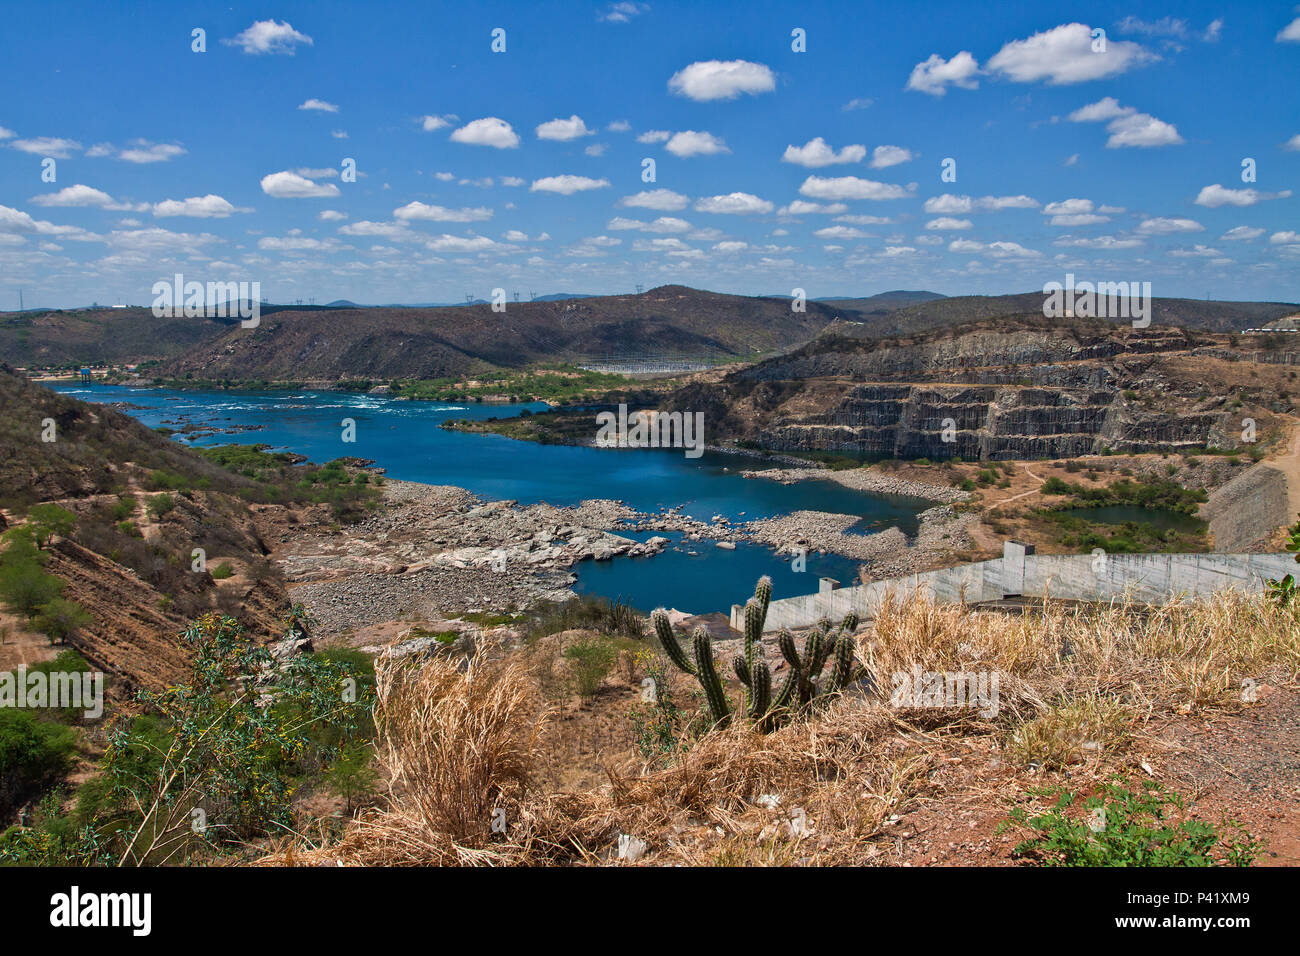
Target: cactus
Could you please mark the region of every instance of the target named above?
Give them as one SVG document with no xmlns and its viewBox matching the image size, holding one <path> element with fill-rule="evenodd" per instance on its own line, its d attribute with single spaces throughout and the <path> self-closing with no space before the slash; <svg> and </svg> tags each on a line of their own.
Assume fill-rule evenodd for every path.
<svg viewBox="0 0 1300 956">
<path fill-rule="evenodd" d="M 672 628 L 665 609 L 661 607 L 654 610 L 651 616 L 651 621 L 657 636 L 660 642 L 671 661 L 686 674 L 694 676 L 695 671 L 672 631 Z"/>
<path fill-rule="evenodd" d="M 847 686 L 854 671 L 854 642 L 851 635 L 858 622 L 857 614 L 849 613 L 836 631 L 827 619 L 820 620 L 807 636 L 801 655 L 791 632 L 782 628 L 777 643 L 790 668 L 780 690 L 773 696 L 771 671 L 763 655 L 762 635 L 772 594 L 772 581 L 766 575 L 759 580 L 754 595 L 744 607 L 744 653 L 731 659 L 731 668 L 745 689 L 744 707 L 738 710 L 761 732 L 768 732 L 814 704 L 819 704 Z M 667 655 L 679 669 L 699 680 L 715 727 L 729 725 L 734 711 L 716 669 L 711 638 L 704 627 L 697 627 L 692 636 L 692 662 L 673 633 L 666 611 L 660 607 L 650 615 L 654 630 Z M 821 678 L 828 660 L 835 661 L 827 677 Z"/>
<path fill-rule="evenodd" d="M 698 678 L 705 695 L 716 726 L 726 726 L 731 717 L 731 708 L 714 665 L 711 639 L 703 626 L 696 628 L 693 637 L 693 647 Z"/>
</svg>

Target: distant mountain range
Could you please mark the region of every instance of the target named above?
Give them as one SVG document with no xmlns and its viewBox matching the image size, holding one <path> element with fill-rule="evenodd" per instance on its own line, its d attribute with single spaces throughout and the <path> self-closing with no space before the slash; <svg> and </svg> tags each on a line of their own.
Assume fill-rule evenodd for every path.
<svg viewBox="0 0 1300 956">
<path fill-rule="evenodd" d="M 866 297 L 809 300 L 804 311 L 792 310 L 790 296 L 746 297 L 669 285 L 637 294 L 606 296 L 558 293 L 518 302 L 507 300 L 505 312 L 493 312 L 488 302 L 402 306 L 360 306 L 343 299 L 317 306 L 263 305 L 258 328 L 241 328 L 239 316 L 156 319 L 148 307 L 0 312 L 0 360 L 21 366 L 157 362 L 149 373 L 178 378 L 281 381 L 442 377 L 555 362 L 602 364 L 745 361 L 795 348 L 829 329 L 857 339 L 907 335 L 1008 316 L 1042 316 L 1042 292 L 997 296 L 943 296 L 934 292 L 897 290 Z M 1221 332 L 1257 328 L 1297 312 L 1295 303 L 1224 302 L 1184 299 L 1154 299 L 1151 325 Z"/>
</svg>

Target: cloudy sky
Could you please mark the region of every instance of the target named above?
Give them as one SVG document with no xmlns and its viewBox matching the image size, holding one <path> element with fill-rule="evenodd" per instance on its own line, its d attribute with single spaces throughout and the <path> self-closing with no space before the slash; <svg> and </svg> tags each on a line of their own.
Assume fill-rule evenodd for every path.
<svg viewBox="0 0 1300 956">
<path fill-rule="evenodd" d="M 955 294 L 1028 291 L 1070 273 L 1095 281 L 1150 280 L 1155 295 L 1297 301 L 1300 289 L 1300 8 L 1288 3 L 971 4 L 747 3 L 252 4 L 24 5 L 8 10 L 0 53 L 0 309 L 16 309 L 20 287 L 28 307 L 150 301 L 153 282 L 178 272 L 198 281 L 258 281 L 271 301 L 351 299 L 360 303 L 454 301 L 492 291 L 620 293 L 670 282 L 745 294 L 865 295 L 899 287 Z"/>
</svg>

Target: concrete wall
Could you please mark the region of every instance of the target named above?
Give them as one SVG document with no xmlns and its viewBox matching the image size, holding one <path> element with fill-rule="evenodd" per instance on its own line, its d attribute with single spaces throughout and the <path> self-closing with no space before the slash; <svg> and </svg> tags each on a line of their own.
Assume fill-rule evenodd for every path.
<svg viewBox="0 0 1300 956">
<path fill-rule="evenodd" d="M 1036 555 L 1014 542 L 1006 542 L 1003 558 L 936 570 L 849 587 L 839 587 L 829 579 L 822 579 L 819 593 L 771 601 L 765 630 L 811 625 L 824 616 L 836 622 L 851 610 L 869 619 L 887 594 L 906 595 L 917 589 L 937 602 L 998 600 L 1010 594 L 1080 600 L 1102 600 L 1129 597 L 1140 602 L 1158 602 L 1174 596 L 1205 595 L 1226 588 L 1262 593 L 1265 580 L 1300 571 L 1292 553 L 1061 555 Z M 743 607 L 732 605 L 731 627 L 743 630 Z"/>
</svg>

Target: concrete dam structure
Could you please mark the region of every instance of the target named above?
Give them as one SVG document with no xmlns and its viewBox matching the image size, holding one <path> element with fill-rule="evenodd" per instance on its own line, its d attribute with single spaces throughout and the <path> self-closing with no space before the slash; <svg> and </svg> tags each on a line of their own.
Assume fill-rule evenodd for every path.
<svg viewBox="0 0 1300 956">
<path fill-rule="evenodd" d="M 771 601 L 765 630 L 811 626 L 824 617 L 837 622 L 851 610 L 868 620 L 889 593 L 900 597 L 919 591 L 937 602 L 1001 600 L 1010 597 L 1048 597 L 1082 601 L 1129 600 L 1154 604 L 1171 598 L 1202 596 L 1230 588 L 1261 594 L 1268 579 L 1278 579 L 1297 570 L 1296 556 L 1291 553 L 1035 555 L 1031 546 L 1008 540 L 1000 558 L 847 587 L 823 577 L 817 593 Z M 731 606 L 731 628 L 743 630 L 743 605 Z"/>
</svg>

